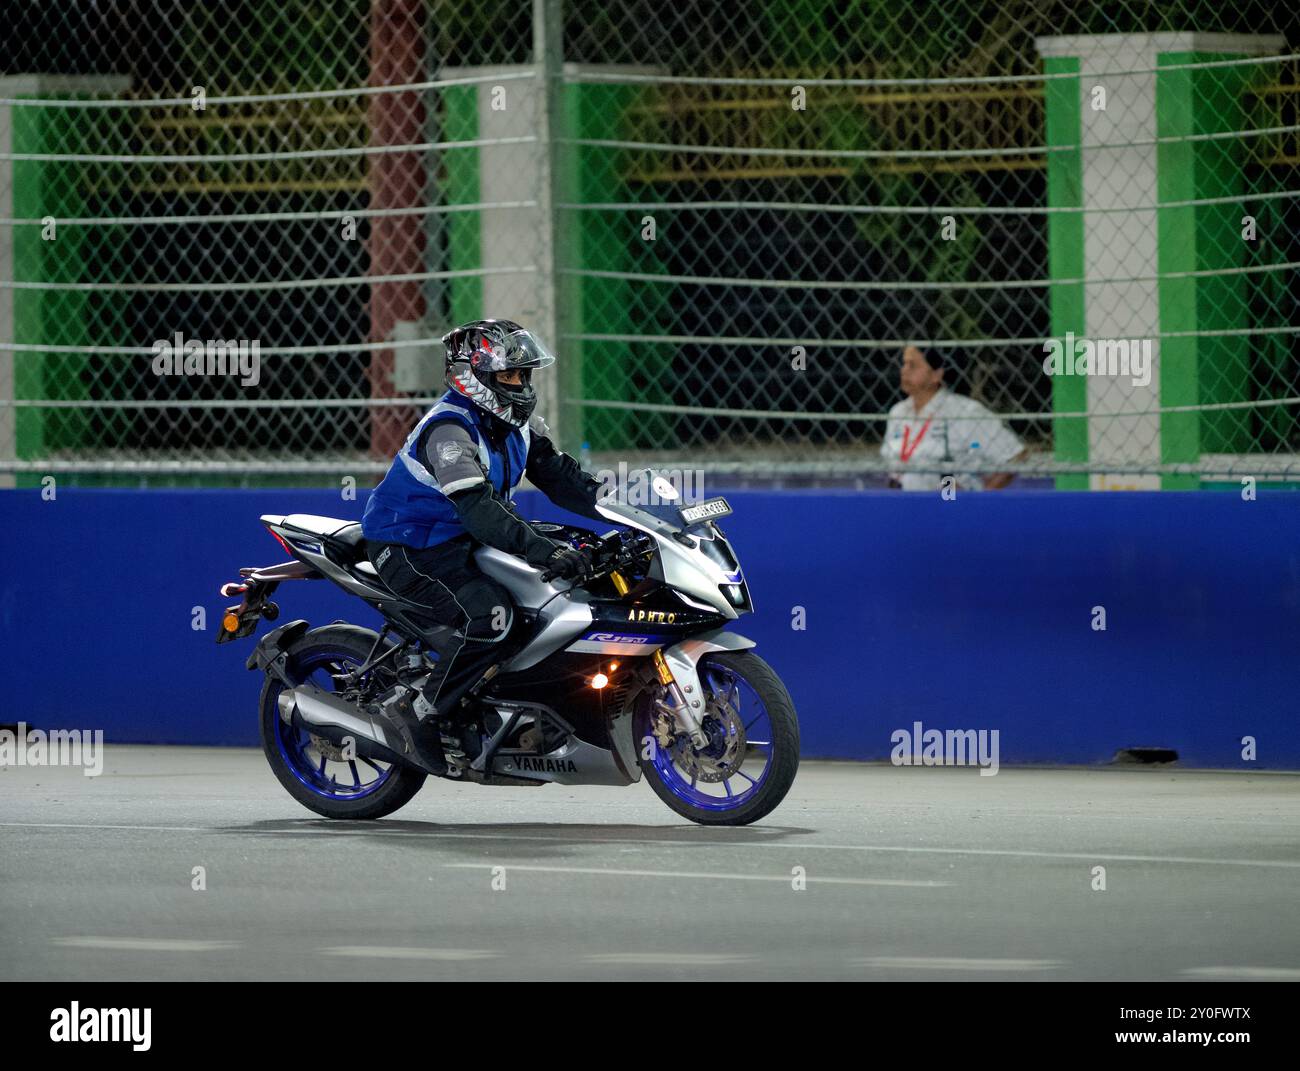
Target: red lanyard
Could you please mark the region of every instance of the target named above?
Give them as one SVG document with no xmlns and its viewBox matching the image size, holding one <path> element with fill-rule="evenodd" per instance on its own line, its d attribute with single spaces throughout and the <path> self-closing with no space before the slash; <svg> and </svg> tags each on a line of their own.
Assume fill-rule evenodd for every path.
<svg viewBox="0 0 1300 1071">
<path fill-rule="evenodd" d="M 915 442 L 910 444 L 910 425 L 905 425 L 903 431 L 903 442 L 901 448 L 901 459 L 904 463 L 909 462 L 925 437 L 927 433 L 933 418 L 927 419 L 921 428 Z"/>
</svg>

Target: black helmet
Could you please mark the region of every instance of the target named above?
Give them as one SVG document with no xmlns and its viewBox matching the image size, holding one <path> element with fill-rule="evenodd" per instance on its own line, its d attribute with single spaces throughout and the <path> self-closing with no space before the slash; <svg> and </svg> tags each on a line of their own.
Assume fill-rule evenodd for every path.
<svg viewBox="0 0 1300 1071">
<path fill-rule="evenodd" d="M 468 398 L 481 408 L 502 420 L 517 426 L 525 425 L 532 415 L 538 397 L 531 384 L 531 370 L 553 364 L 556 358 L 539 339 L 520 325 L 510 320 L 476 320 L 454 329 L 441 339 L 446 347 L 446 378 L 448 387 Z M 496 371 L 521 370 L 521 384 L 517 387 L 498 383 L 495 378 Z"/>
</svg>

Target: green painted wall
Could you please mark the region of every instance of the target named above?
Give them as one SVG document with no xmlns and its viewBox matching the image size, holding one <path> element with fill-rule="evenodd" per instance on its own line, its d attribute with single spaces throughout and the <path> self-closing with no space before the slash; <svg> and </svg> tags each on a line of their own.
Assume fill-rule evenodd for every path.
<svg viewBox="0 0 1300 1071">
<path fill-rule="evenodd" d="M 1260 68 L 1240 67 L 1163 71 L 1157 75 L 1156 95 L 1158 136 L 1171 138 L 1242 129 L 1246 126 L 1242 100 L 1250 79 L 1260 77 Z M 1240 336 L 1161 338 L 1161 398 L 1163 407 L 1247 400 L 1250 380 L 1248 339 Z M 1158 269 L 1161 274 L 1243 267 L 1247 250 L 1241 235 L 1241 201 L 1161 209 L 1158 214 Z M 1244 195 L 1242 141 L 1236 137 L 1215 140 L 1162 143 L 1157 148 L 1159 202 Z M 1159 280 L 1160 332 L 1207 331 L 1244 328 L 1248 325 L 1247 284 L 1242 275 Z M 1165 413 L 1161 422 L 1161 462 L 1197 461 L 1203 453 L 1248 453 L 1253 447 L 1246 409 L 1203 413 Z M 1236 58 L 1199 51 L 1159 55 L 1160 67 Z M 1167 488 L 1199 487 L 1198 476 L 1166 475 L 1161 484 Z"/>
<path fill-rule="evenodd" d="M 38 346 L 121 345 L 127 297 L 123 292 L 87 290 L 64 291 L 19 289 L 13 295 L 14 335 L 19 344 Z M 16 225 L 12 228 L 14 281 L 50 284 L 116 281 L 120 273 L 114 250 L 126 241 L 125 227 L 56 225 L 53 238 L 45 238 L 42 225 Z M 56 161 L 13 161 L 13 211 L 16 218 L 39 219 L 49 216 L 61 219 L 100 214 L 106 201 L 125 186 L 121 165 L 87 165 Z M 118 384 L 131 381 L 139 370 L 128 365 L 143 358 L 56 353 L 36 349 L 14 352 L 15 398 L 25 400 L 82 401 L 127 394 Z M 112 127 L 124 120 L 105 109 L 11 107 L 13 153 L 72 153 L 94 151 L 93 146 L 117 144 L 123 135 Z M 62 452 L 88 452 L 102 437 L 93 425 L 114 414 L 101 408 L 56 408 L 22 407 L 15 410 L 16 454 L 21 461 L 58 456 Z M 67 476 L 66 481 L 86 485 L 115 482 L 100 476 Z M 40 474 L 19 474 L 18 486 L 39 486 Z M 118 410 L 134 419 L 140 419 L 140 411 Z M 99 385 L 94 396 L 88 389 L 92 381 Z"/>
<path fill-rule="evenodd" d="M 668 328 L 658 318 L 671 299 L 671 287 L 659 284 L 569 275 L 562 278 L 563 305 L 570 317 L 564 329 L 573 334 L 652 334 Z M 666 380 L 676 347 L 660 344 L 590 341 L 569 343 L 569 353 L 578 358 L 581 381 L 572 383 L 574 397 L 670 403 Z M 557 227 L 566 240 L 562 265 L 600 271 L 663 273 L 652 242 L 641 238 L 641 217 L 653 210 L 642 212 L 572 211 L 558 213 Z M 586 440 L 593 451 L 663 446 L 673 424 L 662 414 L 569 405 L 565 413 L 566 445 L 576 447 Z M 571 204 L 637 200 L 649 203 L 654 199 L 648 188 L 630 189 L 624 178 L 630 163 L 624 152 L 585 146 L 563 146 Z M 642 97 L 641 87 L 609 84 L 571 84 L 565 88 L 565 125 L 575 138 L 617 138 L 629 109 Z M 656 217 L 657 230 L 671 223 L 661 214 Z"/>
<path fill-rule="evenodd" d="M 1044 81 L 1047 146 L 1079 146 L 1081 142 L 1081 87 L 1078 78 L 1057 77 Z M 1048 216 L 1048 246 L 1049 276 L 1053 279 L 1081 279 L 1084 275 L 1084 222 L 1082 212 L 1054 212 Z M 1083 205 L 1082 152 L 1078 150 L 1050 152 L 1047 156 L 1047 204 L 1054 208 L 1079 208 Z M 1063 339 L 1068 331 L 1079 337 L 1085 336 L 1085 311 L 1083 283 L 1053 283 L 1048 291 L 1052 337 Z M 1054 458 L 1061 462 L 1087 462 L 1089 454 L 1087 418 L 1068 418 L 1054 420 Z M 1084 377 L 1059 376 L 1052 379 L 1053 412 L 1082 412 L 1087 410 L 1087 383 Z M 1046 57 L 1044 73 L 1057 75 L 1079 73 L 1079 59 L 1071 57 Z M 1055 477 L 1058 489 L 1085 490 L 1090 486 L 1087 474 L 1068 474 Z"/>
<path fill-rule="evenodd" d="M 453 205 L 473 204 L 481 200 L 479 188 L 479 150 L 466 148 L 447 151 L 443 158 L 443 187 L 446 203 Z M 479 267 L 481 259 L 480 212 L 454 212 L 447 215 L 445 224 L 448 243 L 448 270 L 464 270 Z M 444 140 L 472 140 L 478 137 L 477 98 L 478 86 L 452 86 L 444 90 Z M 457 324 L 484 317 L 482 279 L 478 277 L 450 279 L 447 284 L 452 323 Z"/>
</svg>

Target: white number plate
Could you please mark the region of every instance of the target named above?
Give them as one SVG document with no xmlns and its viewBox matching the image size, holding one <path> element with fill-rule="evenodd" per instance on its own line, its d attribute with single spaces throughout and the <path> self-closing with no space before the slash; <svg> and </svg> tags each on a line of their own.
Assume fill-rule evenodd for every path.
<svg viewBox="0 0 1300 1071">
<path fill-rule="evenodd" d="M 688 525 L 704 520 L 716 518 L 730 514 L 732 510 L 724 498 L 718 498 L 693 506 L 681 507 L 679 511 L 684 522 Z"/>
</svg>

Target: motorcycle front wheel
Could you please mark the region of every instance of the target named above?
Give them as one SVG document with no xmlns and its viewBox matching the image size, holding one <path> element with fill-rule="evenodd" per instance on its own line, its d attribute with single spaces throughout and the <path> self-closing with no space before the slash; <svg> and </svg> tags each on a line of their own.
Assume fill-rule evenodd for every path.
<svg viewBox="0 0 1300 1071">
<path fill-rule="evenodd" d="M 643 692 L 636 709 L 636 738 L 642 771 L 652 790 L 675 812 L 701 825 L 746 825 L 763 818 L 782 802 L 793 782 L 799 765 L 799 728 L 793 701 L 776 672 L 752 650 L 710 653 L 701 660 L 698 668 L 706 702 L 700 725 L 708 738 L 705 748 L 696 748 L 684 732 L 676 732 L 667 747 L 654 732 L 654 692 Z"/>
</svg>

